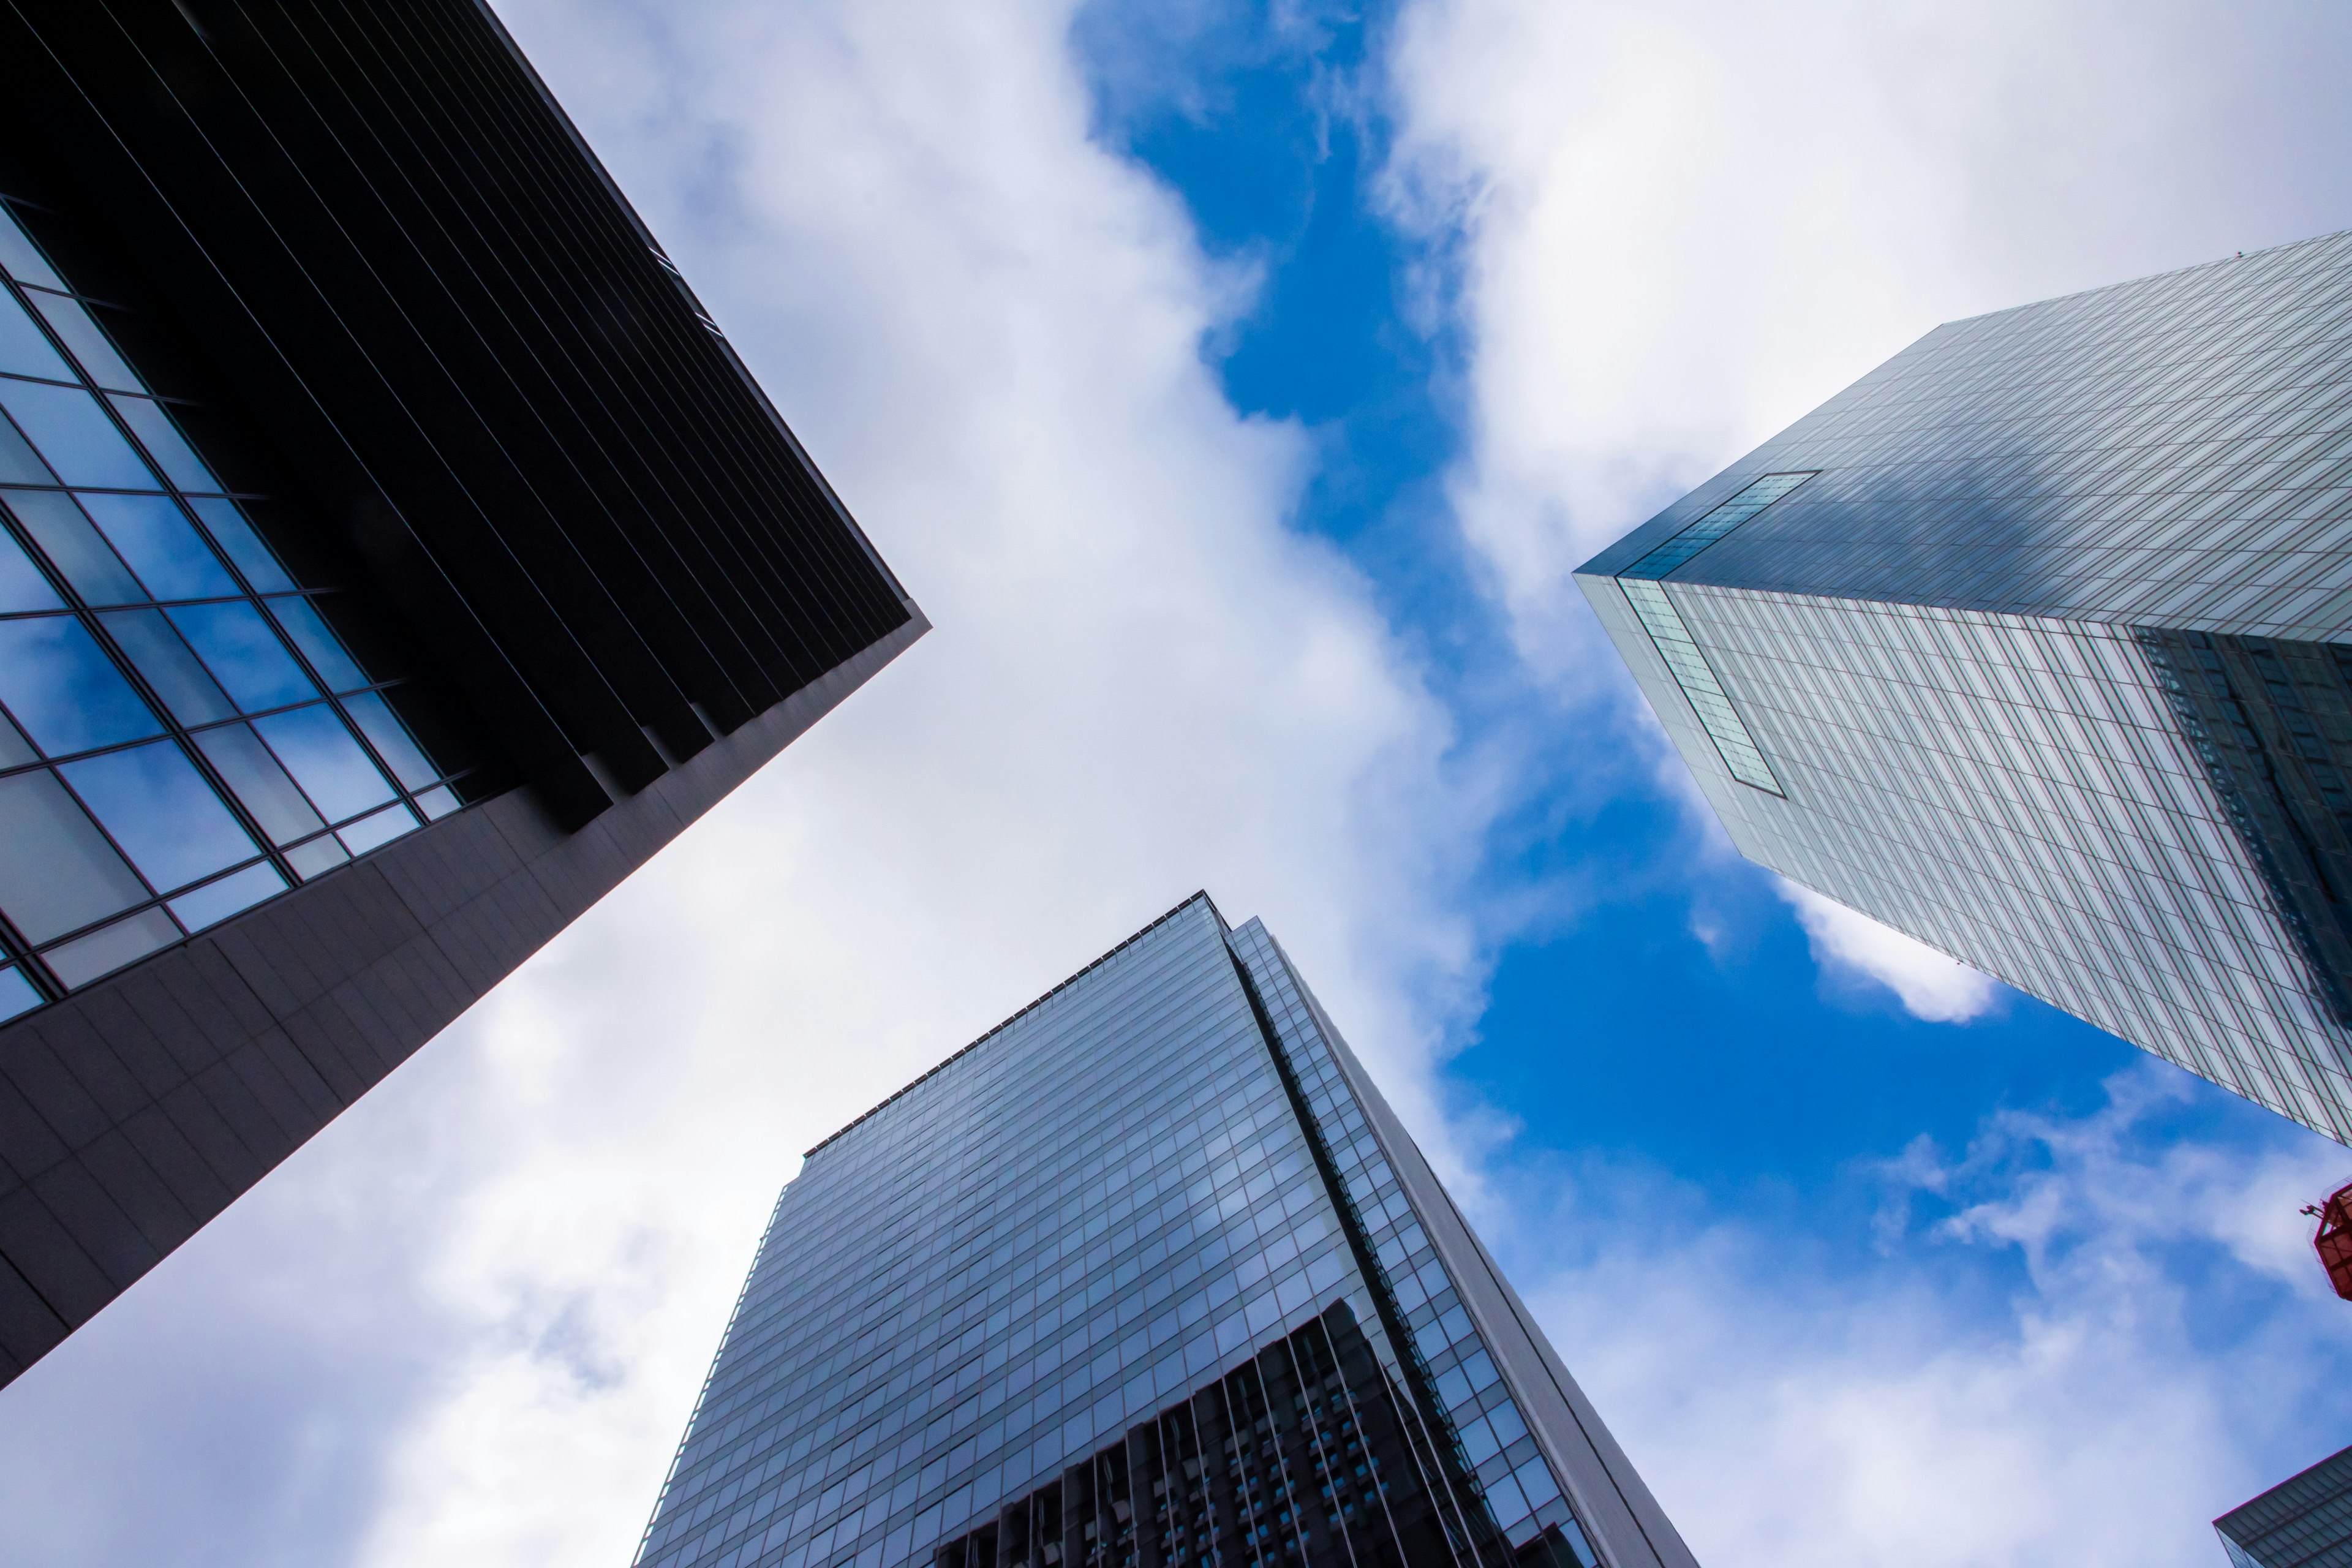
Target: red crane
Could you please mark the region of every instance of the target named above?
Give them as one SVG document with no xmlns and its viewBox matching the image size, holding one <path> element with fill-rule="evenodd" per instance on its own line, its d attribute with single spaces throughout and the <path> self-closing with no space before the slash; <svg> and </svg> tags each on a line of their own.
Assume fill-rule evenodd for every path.
<svg viewBox="0 0 2352 1568">
<path fill-rule="evenodd" d="M 2347 1184 L 2331 1194 L 2323 1205 L 2307 1206 L 2301 1212 L 2319 1218 L 2319 1226 L 2314 1237 L 2314 1246 L 2338 1296 L 2352 1300 L 2352 1184 Z"/>
</svg>

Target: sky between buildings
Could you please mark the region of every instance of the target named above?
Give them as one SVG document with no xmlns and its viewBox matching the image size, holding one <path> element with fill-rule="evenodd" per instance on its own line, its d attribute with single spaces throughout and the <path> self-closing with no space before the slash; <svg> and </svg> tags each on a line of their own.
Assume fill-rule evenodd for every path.
<svg viewBox="0 0 2352 1568">
<path fill-rule="evenodd" d="M 2326 1292 L 2296 1209 L 2352 1173 L 2351 1154 L 1744 865 L 1724 843 L 1568 580 L 1582 558 L 1939 321 L 2352 226 L 2352 13 L 2338 4 L 1566 4 L 1552 0 L 1083 5 L 1005 0 L 502 0 L 508 21 L 939 630 L 0 1400 L 0 1562 L 616 1565 L 628 1561 L 775 1192 L 809 1145 L 1198 887 L 1277 932 L 1404 1112 L 1701 1558 L 1709 1564 L 2211 1564 L 2210 1516 L 2352 1439 L 2352 1311 Z"/>
</svg>

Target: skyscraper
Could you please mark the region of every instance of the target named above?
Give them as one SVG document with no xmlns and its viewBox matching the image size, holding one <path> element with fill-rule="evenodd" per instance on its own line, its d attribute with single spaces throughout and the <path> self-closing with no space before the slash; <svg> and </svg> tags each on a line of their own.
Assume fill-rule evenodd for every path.
<svg viewBox="0 0 2352 1568">
<path fill-rule="evenodd" d="M 925 630 L 925 623 L 489 11 L 474 0 L 30 0 L 0 8 L 0 1384 L 48 1351 Z"/>
<path fill-rule="evenodd" d="M 2243 1504 L 2213 1521 L 2232 1568 L 2342 1568 L 2352 1563 L 2352 1448 L 2347 1448 Z"/>
<path fill-rule="evenodd" d="M 1941 326 L 1586 563 L 1577 580 L 1735 843 L 1750 858 L 2339 1141 L 2352 1141 L 2352 237 L 2337 235 Z"/>
<path fill-rule="evenodd" d="M 1199 894 L 815 1148 L 781 1197 L 637 1557 L 642 1567 L 1241 1568 L 1244 1564 L 1688 1566 L 1693 1557 L 1280 949 L 1256 921 L 1234 931 Z"/>
</svg>

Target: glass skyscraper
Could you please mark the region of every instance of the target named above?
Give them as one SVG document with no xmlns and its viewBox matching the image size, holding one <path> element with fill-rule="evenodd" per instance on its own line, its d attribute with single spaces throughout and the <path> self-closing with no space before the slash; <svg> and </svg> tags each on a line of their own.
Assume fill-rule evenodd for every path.
<svg viewBox="0 0 2352 1568">
<path fill-rule="evenodd" d="M 926 629 L 926 624 L 507 34 L 480 0 L 23 1 L 0 11 L 0 1384 L 51 1350 Z"/>
<path fill-rule="evenodd" d="M 814 1149 L 782 1195 L 639 1552 L 640 1568 L 1241 1568 L 1244 1564 L 1690 1566 L 1692 1556 L 1297 974 L 1258 921 L 1234 931 L 1199 894 Z"/>
<path fill-rule="evenodd" d="M 2232 1568 L 2352 1568 L 2352 1448 L 2345 1449 L 2215 1520 L 2215 1528 Z"/>
<path fill-rule="evenodd" d="M 1737 846 L 1754 860 L 2339 1141 L 2352 1141 L 2352 235 L 2336 235 L 1941 326 L 1586 563 L 1577 580 Z"/>
</svg>

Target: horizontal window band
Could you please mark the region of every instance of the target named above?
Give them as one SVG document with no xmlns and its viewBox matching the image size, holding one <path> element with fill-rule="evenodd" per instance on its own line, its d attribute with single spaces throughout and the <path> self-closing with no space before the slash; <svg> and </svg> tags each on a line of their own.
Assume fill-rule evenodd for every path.
<svg viewBox="0 0 2352 1568">
<path fill-rule="evenodd" d="M 1811 479 L 1819 470 L 1766 473 L 1654 548 L 1617 575 L 1622 578 L 1660 580 Z"/>
</svg>

